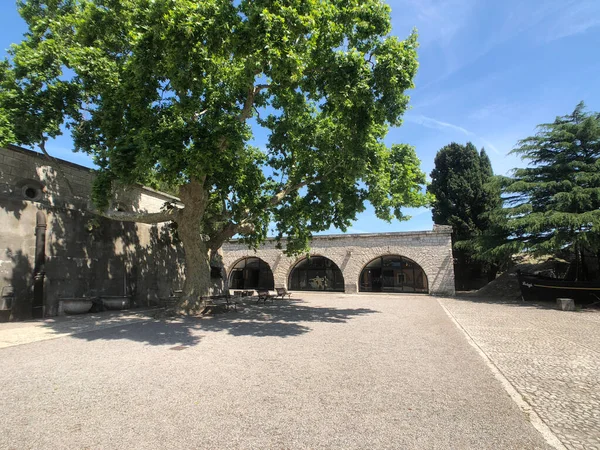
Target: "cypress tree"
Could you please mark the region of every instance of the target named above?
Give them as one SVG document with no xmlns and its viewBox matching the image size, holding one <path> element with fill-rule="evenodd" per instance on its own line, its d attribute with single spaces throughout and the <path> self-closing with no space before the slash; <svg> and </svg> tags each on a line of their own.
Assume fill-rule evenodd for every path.
<svg viewBox="0 0 600 450">
<path fill-rule="evenodd" d="M 484 264 L 477 260 L 474 250 L 468 243 L 487 229 L 489 221 L 487 214 L 492 208 L 497 208 L 500 202 L 498 190 L 487 186 L 493 175 L 491 163 L 484 149 L 480 151 L 469 141 L 465 146 L 453 142 L 439 150 L 435 159 L 435 166 L 431 174 L 432 181 L 427 190 L 436 197 L 432 209 L 434 223 L 442 225 L 451 225 L 453 229 L 453 254 L 455 262 L 455 276 L 457 289 L 463 290 L 472 287 L 473 278 L 479 276 Z M 488 265 L 495 273 L 496 269 Z"/>
<path fill-rule="evenodd" d="M 480 160 L 482 175 L 486 177 L 490 177 L 494 175 L 492 167 L 491 162 L 484 148 L 483 147 L 480 153 Z"/>
</svg>

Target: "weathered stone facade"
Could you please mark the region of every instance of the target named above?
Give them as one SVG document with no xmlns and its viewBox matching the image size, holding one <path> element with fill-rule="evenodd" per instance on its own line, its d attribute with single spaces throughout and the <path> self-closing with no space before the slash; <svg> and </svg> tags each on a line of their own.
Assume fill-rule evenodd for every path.
<svg viewBox="0 0 600 450">
<path fill-rule="evenodd" d="M 310 255 L 315 256 L 323 256 L 333 261 L 343 273 L 346 293 L 357 293 L 360 275 L 364 267 L 375 258 L 386 255 L 399 255 L 410 259 L 418 264 L 427 275 L 429 292 L 436 295 L 453 295 L 455 291 L 453 262 L 451 246 L 451 227 L 435 226 L 434 231 L 363 234 L 313 236 Z M 233 241 L 224 245 L 223 250 L 225 266 L 229 275 L 237 262 L 246 257 L 258 257 L 269 265 L 273 273 L 276 287 L 287 287 L 289 275 L 296 264 L 305 257 L 292 258 L 286 257 L 282 251 L 276 248 L 276 242 L 272 239 L 267 241 L 255 252 L 246 248 L 243 244 Z"/>
<path fill-rule="evenodd" d="M 90 196 L 94 172 L 87 168 L 61 160 L 59 166 L 73 189 L 70 193 L 65 181 L 42 154 L 12 146 L 0 149 L 0 289 L 6 290 L 10 285 L 15 297 L 12 311 L 2 311 L 3 317 L 11 313 L 12 319 L 28 319 L 31 315 L 31 310 L 36 241 L 35 234 L 37 212 L 41 211 L 46 222 L 44 301 L 44 312 L 47 317 L 57 314 L 59 298 L 98 295 L 127 295 L 133 297 L 137 304 L 146 304 L 168 296 L 172 288 L 181 287 L 183 280 L 183 252 L 174 244 L 167 225 L 151 225 L 111 221 L 90 213 Z M 127 210 L 156 212 L 167 201 L 175 201 L 173 197 L 140 186 L 127 189 L 117 195 L 116 208 Z"/>
</svg>

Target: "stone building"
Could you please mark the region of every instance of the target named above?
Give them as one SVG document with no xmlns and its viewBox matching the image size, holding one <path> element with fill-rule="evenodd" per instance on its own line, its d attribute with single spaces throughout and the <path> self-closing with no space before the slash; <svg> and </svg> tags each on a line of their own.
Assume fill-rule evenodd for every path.
<svg viewBox="0 0 600 450">
<path fill-rule="evenodd" d="M 111 221 L 91 213 L 91 188 L 94 176 L 94 170 L 65 161 L 59 161 L 60 172 L 43 154 L 13 146 L 0 150 L 0 319 L 27 319 L 34 315 L 56 316 L 60 299 L 89 296 L 129 296 L 138 306 L 155 303 L 183 285 L 184 253 L 175 242 L 169 224 L 152 225 Z M 224 268 L 219 279 L 215 278 L 215 291 L 284 287 L 290 290 L 314 290 L 348 292 L 409 292 L 452 295 L 455 291 L 451 247 L 451 229 L 437 226 L 433 231 L 398 233 L 317 236 L 313 238 L 310 257 L 287 258 L 270 238 L 255 253 L 234 240 L 223 247 Z M 121 210 L 156 212 L 167 202 L 177 202 L 178 198 L 137 185 L 117 193 L 112 207 Z"/>
<path fill-rule="evenodd" d="M 118 222 L 102 218 L 90 212 L 90 196 L 94 172 L 88 168 L 60 160 L 63 178 L 42 154 L 12 146 L 0 150 L 0 288 L 2 292 L 0 318 L 19 320 L 41 315 L 52 316 L 58 313 L 59 299 L 99 295 L 112 296 L 129 296 L 139 305 L 149 304 L 169 295 L 171 289 L 182 284 L 184 254 L 173 242 L 168 225 L 152 225 Z M 166 202 L 178 200 L 171 196 L 139 186 L 118 193 L 115 208 L 155 212 Z M 36 247 L 43 252 L 43 260 L 36 259 Z M 38 237 L 36 242 L 36 227 L 42 230 Z M 35 299 L 34 290 L 42 294 Z M 45 236 L 43 246 L 38 240 Z M 46 275 L 40 280 L 40 271 Z"/>
<path fill-rule="evenodd" d="M 224 264 L 228 275 L 229 288 L 235 290 L 281 287 L 286 287 L 290 290 L 322 291 L 327 290 L 349 293 L 366 292 L 410 293 L 428 293 L 438 295 L 454 295 L 454 276 L 451 246 L 451 227 L 436 226 L 433 231 L 362 234 L 349 234 L 313 236 L 310 255 L 296 258 L 287 258 L 272 239 L 267 240 L 256 252 L 235 241 L 227 243 L 223 246 Z"/>
</svg>

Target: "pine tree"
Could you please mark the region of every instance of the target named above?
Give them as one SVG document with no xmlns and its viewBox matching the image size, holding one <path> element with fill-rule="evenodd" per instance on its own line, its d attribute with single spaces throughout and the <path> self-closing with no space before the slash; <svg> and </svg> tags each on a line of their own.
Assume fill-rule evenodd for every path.
<svg viewBox="0 0 600 450">
<path fill-rule="evenodd" d="M 494 217 L 494 226 L 507 237 L 505 242 L 488 248 L 489 253 L 504 254 L 524 252 L 536 255 L 551 255 L 568 249 L 574 253 L 576 280 L 589 278 L 584 256 L 587 251 L 600 256 L 600 114 L 586 112 L 582 101 L 570 115 L 557 117 L 553 123 L 539 125 L 537 134 L 521 140 L 512 153 L 518 154 L 530 163 L 530 167 L 515 169 L 512 178 L 500 178 L 505 208 Z"/>
</svg>

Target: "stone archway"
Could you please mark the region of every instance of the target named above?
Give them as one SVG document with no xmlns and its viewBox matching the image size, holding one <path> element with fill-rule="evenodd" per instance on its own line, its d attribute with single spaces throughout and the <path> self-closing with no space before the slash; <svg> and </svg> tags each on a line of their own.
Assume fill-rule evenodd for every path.
<svg viewBox="0 0 600 450">
<path fill-rule="evenodd" d="M 426 249 L 402 245 L 382 245 L 370 247 L 354 248 L 347 265 L 343 271 L 347 284 L 346 293 L 356 293 L 361 292 L 360 285 L 361 275 L 366 266 L 375 260 L 384 256 L 391 256 L 395 255 L 411 261 L 421 268 L 427 280 L 428 293 L 437 293 L 439 288 L 439 279 L 436 272 L 438 267 L 437 254 L 435 258 L 431 258 Z M 363 288 L 362 292 L 366 292 Z"/>
<path fill-rule="evenodd" d="M 427 275 L 422 267 L 413 260 L 401 255 L 383 255 L 375 258 L 368 262 L 361 271 L 358 283 L 359 292 L 377 292 L 400 293 L 429 293 L 429 283 Z"/>
<path fill-rule="evenodd" d="M 324 256 L 318 255 L 314 255 L 299 260 L 292 266 L 288 276 L 288 289 L 292 291 L 323 291 L 344 292 L 344 278 L 342 272 L 336 263 L 332 260 Z"/>
<path fill-rule="evenodd" d="M 333 261 L 342 272 L 345 284 L 345 292 L 351 294 L 358 293 L 361 272 L 372 260 L 383 255 L 400 255 L 416 263 L 423 271 L 427 277 L 429 293 L 435 295 L 454 295 L 454 276 L 451 243 L 451 227 L 436 227 L 433 231 L 365 234 L 359 235 L 332 235 L 314 236 L 311 242 L 311 255 L 316 256 L 323 256 Z M 276 287 L 290 287 L 288 283 L 291 270 L 301 260 L 285 255 L 276 239 L 268 239 L 254 252 L 250 250 L 239 240 L 225 243 L 223 251 L 225 265 L 231 270 L 232 266 L 242 258 L 253 256 L 259 257 L 269 264 L 273 272 Z"/>
<path fill-rule="evenodd" d="M 274 277 L 270 265 L 260 258 L 256 257 L 243 257 L 233 264 L 228 272 L 228 283 L 229 289 L 254 290 L 263 289 L 270 290 L 274 290 Z"/>
</svg>

